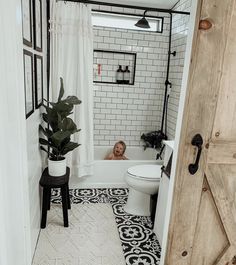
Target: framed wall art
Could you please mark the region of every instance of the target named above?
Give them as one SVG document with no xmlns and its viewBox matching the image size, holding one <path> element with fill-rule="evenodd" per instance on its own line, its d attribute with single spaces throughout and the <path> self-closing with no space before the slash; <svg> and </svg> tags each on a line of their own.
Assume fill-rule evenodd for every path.
<svg viewBox="0 0 236 265">
<path fill-rule="evenodd" d="M 32 47 L 32 31 L 31 14 L 31 0 L 22 0 L 22 25 L 23 39 L 23 43 L 28 46 L 31 47 Z"/>
<path fill-rule="evenodd" d="M 30 52 L 24 49 L 23 52 L 24 71 L 24 79 L 25 97 L 25 110 L 26 118 L 28 118 L 34 111 L 34 101 L 33 90 L 34 92 L 33 83 L 33 54 Z"/>
<path fill-rule="evenodd" d="M 42 105 L 43 101 L 43 60 L 42 56 L 37 55 L 33 55 L 35 56 L 34 60 L 35 66 L 35 107 L 38 108 Z"/>
<path fill-rule="evenodd" d="M 42 52 L 42 4 L 41 0 L 34 0 L 33 3 L 33 12 L 34 34 L 34 49 L 40 52 Z"/>
</svg>

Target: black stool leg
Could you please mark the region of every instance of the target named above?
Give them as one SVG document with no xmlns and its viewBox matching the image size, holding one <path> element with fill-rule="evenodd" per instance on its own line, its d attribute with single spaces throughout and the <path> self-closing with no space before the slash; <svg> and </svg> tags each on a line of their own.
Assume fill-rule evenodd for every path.
<svg viewBox="0 0 236 265">
<path fill-rule="evenodd" d="M 51 194 L 51 188 L 49 188 L 48 191 L 48 205 L 47 209 L 50 210 Z"/>
<path fill-rule="evenodd" d="M 68 194 L 67 189 L 67 185 L 63 185 L 65 186 L 61 187 L 62 201 L 63 215 L 64 223 L 64 227 L 68 227 L 69 226 L 68 223 L 68 207 L 67 203 L 68 205 L 67 198 Z"/>
<path fill-rule="evenodd" d="M 48 194 L 50 189 L 44 187 L 43 190 L 43 200 L 42 211 L 41 224 L 41 228 L 45 228 L 46 226 L 47 213 L 48 205 L 48 196 L 49 198 Z"/>
<path fill-rule="evenodd" d="M 71 209 L 71 205 L 69 193 L 69 187 L 68 184 L 66 188 L 67 190 L 67 197 L 68 209 Z"/>
</svg>

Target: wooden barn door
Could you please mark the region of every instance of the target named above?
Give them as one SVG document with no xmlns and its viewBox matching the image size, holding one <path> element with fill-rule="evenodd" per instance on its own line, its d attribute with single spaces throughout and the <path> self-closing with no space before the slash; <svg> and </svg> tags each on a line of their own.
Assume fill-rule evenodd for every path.
<svg viewBox="0 0 236 265">
<path fill-rule="evenodd" d="M 175 183 L 171 216 L 168 237 L 167 249 L 165 259 L 165 265 L 227 265 L 236 264 L 236 0 L 204 0 L 198 2 L 198 6 L 188 83 L 178 154 Z"/>
</svg>

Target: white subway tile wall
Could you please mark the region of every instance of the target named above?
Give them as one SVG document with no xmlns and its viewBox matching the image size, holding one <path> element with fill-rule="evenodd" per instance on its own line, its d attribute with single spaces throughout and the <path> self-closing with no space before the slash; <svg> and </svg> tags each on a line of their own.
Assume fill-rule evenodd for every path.
<svg viewBox="0 0 236 265">
<path fill-rule="evenodd" d="M 167 64 L 169 32 L 169 15 L 164 13 L 151 12 L 150 15 L 154 15 L 164 17 L 163 33 L 154 33 L 102 27 L 94 27 L 94 49 L 101 49 L 115 51 L 133 52 L 137 54 L 136 62 L 135 81 L 134 85 L 114 84 L 106 84 L 98 83 L 94 84 L 94 145 L 107 145 L 112 146 L 116 140 L 124 140 L 128 146 L 138 146 L 143 144 L 139 137 L 144 133 L 151 131 L 160 129 L 161 123 Z M 185 52 L 189 15 L 174 15 L 172 27 L 172 51 L 176 50 L 176 57 L 171 57 L 169 81 L 173 84 L 172 85 L 168 108 L 167 134 L 169 139 L 174 139 L 177 116 Z M 135 10 L 104 6 L 93 6 L 93 9 L 142 14 L 142 10 Z M 191 0 L 181 0 L 174 9 L 184 11 L 190 11 L 191 4 Z M 109 75 L 114 77 L 114 68 Z M 120 63 L 124 68 L 125 61 Z"/>
<path fill-rule="evenodd" d="M 174 139 L 175 135 L 176 124 L 179 104 L 179 100 L 181 87 L 182 77 L 183 73 L 184 61 L 186 47 L 188 28 L 189 16 L 185 15 L 173 14 L 172 27 L 172 44 L 171 48 L 172 52 L 176 50 L 176 57 L 171 56 L 170 64 L 170 68 L 169 79 L 172 84 L 172 86 L 169 99 L 167 121 L 167 134 L 169 139 Z M 180 11 L 185 11 L 190 12 L 191 6 L 191 0 L 180 0 L 174 9 Z"/>
<path fill-rule="evenodd" d="M 142 144 L 140 138 L 142 134 L 150 131 L 160 129 L 165 83 L 168 49 L 169 19 L 169 14 L 157 14 L 164 17 L 163 33 L 137 32 L 138 31 L 111 28 L 105 27 L 94 27 L 94 49 L 102 49 L 114 51 L 121 51 L 135 53 L 137 54 L 136 63 L 135 81 L 134 85 L 94 83 L 94 145 L 100 145 L 113 146 L 116 140 L 124 140 L 128 146 L 138 146 Z M 118 9 L 113 7 L 106 7 L 108 10 L 131 13 L 131 10 Z M 127 65 L 127 60 L 121 58 L 117 64 L 115 71 L 120 63 L 123 67 Z M 114 69 L 108 74 L 109 70 L 104 69 L 105 73 L 109 76 L 114 78 Z M 97 6 L 93 8 L 105 10 L 103 6 Z M 133 10 L 133 13 L 140 13 L 140 11 Z"/>
</svg>

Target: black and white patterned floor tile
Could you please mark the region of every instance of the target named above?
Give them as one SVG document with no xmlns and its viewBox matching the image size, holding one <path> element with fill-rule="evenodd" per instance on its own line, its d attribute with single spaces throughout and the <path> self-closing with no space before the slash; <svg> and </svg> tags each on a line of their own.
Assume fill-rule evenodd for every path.
<svg viewBox="0 0 236 265">
<path fill-rule="evenodd" d="M 150 217 L 136 216 L 128 214 L 124 212 L 123 207 L 127 201 L 128 193 L 128 189 L 120 188 L 119 189 L 115 188 L 108 189 L 104 188 L 105 189 L 78 189 L 70 190 L 71 203 L 111 203 L 114 211 L 116 222 L 120 237 L 126 262 L 127 265 L 157 265 L 159 264 L 161 248 L 158 241 L 156 236 L 152 230 L 153 225 L 151 221 Z M 55 189 L 52 194 L 52 202 L 57 203 L 61 203 L 61 197 L 58 190 Z"/>
</svg>

